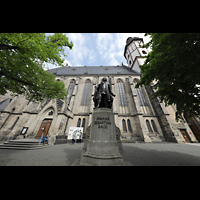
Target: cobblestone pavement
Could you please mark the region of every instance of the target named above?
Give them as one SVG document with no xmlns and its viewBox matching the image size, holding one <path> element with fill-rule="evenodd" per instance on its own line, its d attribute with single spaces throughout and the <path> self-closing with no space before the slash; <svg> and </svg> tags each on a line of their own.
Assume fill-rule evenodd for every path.
<svg viewBox="0 0 200 200">
<path fill-rule="evenodd" d="M 131 143 L 123 143 L 124 155 L 124 160 L 126 165 L 135 166 L 191 166 L 196 165 L 200 166 L 200 144 L 183 144 L 165 143 L 159 144 Z M 51 147 L 42 149 L 34 150 L 12 150 L 0 149 L 0 166 L 69 166 L 76 162 L 80 157 L 83 144 L 77 144 L 73 145 L 69 144 L 63 144 L 61 145 L 55 145 Z"/>
</svg>

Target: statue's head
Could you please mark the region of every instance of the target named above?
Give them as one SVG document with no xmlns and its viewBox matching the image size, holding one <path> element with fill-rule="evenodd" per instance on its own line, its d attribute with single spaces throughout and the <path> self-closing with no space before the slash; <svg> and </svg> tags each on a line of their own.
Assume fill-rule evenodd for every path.
<svg viewBox="0 0 200 200">
<path fill-rule="evenodd" d="M 107 78 L 105 76 L 103 79 L 104 82 L 107 82 Z"/>
</svg>

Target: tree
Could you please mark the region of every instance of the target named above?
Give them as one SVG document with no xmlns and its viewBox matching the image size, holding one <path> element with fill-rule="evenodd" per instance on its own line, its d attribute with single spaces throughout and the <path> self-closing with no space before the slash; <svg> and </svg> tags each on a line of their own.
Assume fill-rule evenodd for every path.
<svg viewBox="0 0 200 200">
<path fill-rule="evenodd" d="M 151 98 L 158 98 L 161 102 L 165 102 L 166 106 L 174 104 L 177 110 L 176 115 L 176 119 L 181 118 L 181 113 L 187 113 L 191 118 L 192 116 L 196 117 L 200 116 L 200 58 L 200 33 L 146 33 L 145 36 L 149 35 L 151 39 L 148 43 L 143 46 L 146 48 L 151 47 L 152 51 L 147 55 L 144 64 L 140 66 L 142 75 L 141 80 L 138 82 L 137 87 L 144 85 L 149 85 L 153 83 L 152 87 L 155 91 Z"/>
<path fill-rule="evenodd" d="M 45 33 L 0 33 L 0 94 L 5 95 L 9 91 L 15 93 L 24 95 L 28 100 L 35 101 L 42 101 L 46 98 L 57 98 L 64 99 L 66 95 L 66 90 L 65 86 L 63 82 L 56 82 L 54 75 L 46 71 L 42 67 L 43 62 L 49 62 L 54 64 L 63 66 L 64 59 L 60 55 L 68 56 L 64 54 L 64 46 L 69 47 L 71 51 L 73 43 L 68 41 L 66 35 L 60 33 L 56 33 L 53 35 L 46 36 Z"/>
</svg>

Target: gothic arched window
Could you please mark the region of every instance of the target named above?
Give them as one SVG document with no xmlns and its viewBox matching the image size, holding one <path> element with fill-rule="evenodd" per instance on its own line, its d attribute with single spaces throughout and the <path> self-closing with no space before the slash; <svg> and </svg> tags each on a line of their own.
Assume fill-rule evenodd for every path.
<svg viewBox="0 0 200 200">
<path fill-rule="evenodd" d="M 70 104 L 71 99 L 74 89 L 76 81 L 75 81 L 73 78 L 70 82 L 67 92 L 67 95 L 69 95 L 69 103 L 67 104 Z"/>
<path fill-rule="evenodd" d="M 129 119 L 127 121 L 128 127 L 128 131 L 132 133 L 131 123 Z"/>
<path fill-rule="evenodd" d="M 119 106 L 127 106 L 127 104 L 125 94 L 124 85 L 122 80 L 120 79 L 118 79 L 117 82 L 117 90 L 118 96 Z"/>
<path fill-rule="evenodd" d="M 92 96 L 90 96 L 91 88 L 91 82 L 88 78 L 85 82 L 83 93 L 82 97 L 81 106 L 88 106 L 90 97 Z"/>
<path fill-rule="evenodd" d="M 77 127 L 80 127 L 81 123 L 81 119 L 79 118 L 77 122 Z"/>
<path fill-rule="evenodd" d="M 126 122 L 123 118 L 122 122 L 123 132 L 127 132 Z"/>
<path fill-rule="evenodd" d="M 152 133 L 153 132 L 150 124 L 149 120 L 146 120 L 146 124 L 148 129 L 148 131 Z"/>
<path fill-rule="evenodd" d="M 83 130 L 85 127 L 85 118 L 83 118 L 82 124 Z"/>
<path fill-rule="evenodd" d="M 140 88 L 135 88 L 136 94 L 137 94 L 140 106 L 148 106 L 146 99 L 141 86 L 138 87 Z M 133 84 L 134 84 L 134 88 L 135 87 L 138 81 L 138 79 L 134 79 Z"/>
<path fill-rule="evenodd" d="M 151 122 L 154 132 L 158 133 L 155 123 L 152 119 Z"/>
</svg>

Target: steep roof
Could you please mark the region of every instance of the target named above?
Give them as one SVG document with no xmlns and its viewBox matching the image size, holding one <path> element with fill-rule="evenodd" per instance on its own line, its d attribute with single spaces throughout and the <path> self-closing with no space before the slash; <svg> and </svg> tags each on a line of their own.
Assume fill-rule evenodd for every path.
<svg viewBox="0 0 200 200">
<path fill-rule="evenodd" d="M 124 52 L 124 57 L 127 58 L 125 56 L 126 50 L 130 43 L 132 43 L 132 41 L 138 41 L 139 40 L 143 42 L 144 44 L 143 38 L 133 37 L 134 38 L 128 37 L 130 38 L 127 38 L 125 47 Z"/>
<path fill-rule="evenodd" d="M 94 66 L 76 67 L 61 67 L 49 70 L 46 70 L 52 73 L 57 76 L 61 76 L 82 75 L 87 75 L 85 74 L 92 75 L 108 75 L 106 74 L 113 75 L 120 75 L 118 74 L 127 75 L 131 75 L 135 74 L 136 75 L 140 75 L 140 73 L 136 71 L 129 69 L 127 66 L 123 65 L 121 66 Z"/>
</svg>

